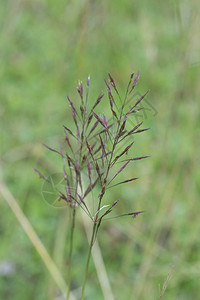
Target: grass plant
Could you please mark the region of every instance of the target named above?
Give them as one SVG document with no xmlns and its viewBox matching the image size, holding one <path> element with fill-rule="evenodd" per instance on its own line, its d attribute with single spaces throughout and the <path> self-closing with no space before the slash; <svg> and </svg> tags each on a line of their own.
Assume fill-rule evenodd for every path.
<svg viewBox="0 0 200 300">
<path fill-rule="evenodd" d="M 119 185 L 127 184 L 138 179 L 134 177 L 121 181 L 116 182 L 116 177 L 119 178 L 120 173 L 124 171 L 128 165 L 135 161 L 147 158 L 148 156 L 133 157 L 131 153 L 135 135 L 146 131 L 150 128 L 141 128 L 142 122 L 139 123 L 131 128 L 131 122 L 128 122 L 133 116 L 144 108 L 138 108 L 138 106 L 147 94 L 147 92 L 134 102 L 135 100 L 132 95 L 140 76 L 139 71 L 134 78 L 134 73 L 131 74 L 125 94 L 123 98 L 119 94 L 117 86 L 112 76 L 108 72 L 108 81 L 105 81 L 108 96 L 105 105 L 109 104 L 110 112 L 97 114 L 96 109 L 103 100 L 103 94 L 100 94 L 95 102 L 91 106 L 88 100 L 89 93 L 90 77 L 88 77 L 85 95 L 82 82 L 79 82 L 77 89 L 80 99 L 80 105 L 75 105 L 73 101 L 67 95 L 67 99 L 71 108 L 72 117 L 74 124 L 74 129 L 63 124 L 66 144 L 65 149 L 62 147 L 55 149 L 45 144 L 43 144 L 47 149 L 57 154 L 61 157 L 63 164 L 63 176 L 65 183 L 63 191 L 57 189 L 57 202 L 64 201 L 68 207 L 72 210 L 72 220 L 70 232 L 69 255 L 68 259 L 67 300 L 69 300 L 70 296 L 73 245 L 76 213 L 77 207 L 83 209 L 93 224 L 87 259 L 83 281 L 81 296 L 81 300 L 83 300 L 85 291 L 92 250 L 94 244 L 100 227 L 102 223 L 113 210 L 118 203 L 119 199 L 115 200 L 112 204 L 104 200 L 107 190 Z M 98 189 L 98 195 L 93 204 L 93 212 L 88 204 L 87 197 L 94 189 Z M 113 217 L 116 218 L 129 216 L 134 218 L 144 211 L 127 212 L 123 212 L 119 215 Z M 45 180 L 48 184 L 53 185 L 51 178 L 43 175 L 39 170 L 35 169 L 39 176 Z"/>
</svg>

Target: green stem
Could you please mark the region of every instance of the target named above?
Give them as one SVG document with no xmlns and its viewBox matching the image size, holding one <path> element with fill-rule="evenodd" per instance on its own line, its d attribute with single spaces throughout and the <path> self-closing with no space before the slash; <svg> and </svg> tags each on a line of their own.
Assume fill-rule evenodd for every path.
<svg viewBox="0 0 200 300">
<path fill-rule="evenodd" d="M 74 206 L 73 208 L 73 213 L 71 227 L 70 244 L 69 254 L 68 263 L 69 264 L 68 271 L 67 289 L 67 295 L 66 299 L 69 300 L 70 298 L 70 293 L 71 281 L 71 277 L 72 261 L 73 244 L 74 233 L 75 223 L 76 208 Z"/>
<path fill-rule="evenodd" d="M 94 222 L 92 234 L 89 248 L 87 262 L 85 270 L 84 280 L 82 288 L 81 300 L 85 299 L 84 298 L 84 295 L 87 279 L 89 266 L 91 255 L 92 248 L 94 243 L 96 228 L 97 225 L 96 222 Z"/>
</svg>

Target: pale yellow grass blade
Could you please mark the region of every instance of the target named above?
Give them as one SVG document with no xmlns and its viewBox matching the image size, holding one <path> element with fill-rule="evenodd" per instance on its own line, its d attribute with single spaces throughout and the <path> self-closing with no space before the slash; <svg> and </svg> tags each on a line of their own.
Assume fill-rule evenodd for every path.
<svg viewBox="0 0 200 300">
<path fill-rule="evenodd" d="M 46 266 L 53 279 L 64 296 L 67 290 L 67 286 L 64 279 L 56 265 L 52 259 L 44 246 L 25 215 L 24 214 L 17 202 L 7 187 L 3 182 L 0 178 L 0 192 L 7 203 L 11 209 L 25 232 L 44 263 Z M 73 293 L 71 293 L 70 298 L 70 300 L 76 300 L 76 299 Z"/>
</svg>

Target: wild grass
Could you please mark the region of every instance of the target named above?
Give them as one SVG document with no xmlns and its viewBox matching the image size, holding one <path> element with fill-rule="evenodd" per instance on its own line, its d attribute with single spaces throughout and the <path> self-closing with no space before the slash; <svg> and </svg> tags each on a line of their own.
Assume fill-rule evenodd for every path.
<svg viewBox="0 0 200 300">
<path fill-rule="evenodd" d="M 103 94 L 99 95 L 94 103 L 90 103 L 89 99 L 90 77 L 88 77 L 85 93 L 82 82 L 79 82 L 77 89 L 80 99 L 80 103 L 76 104 L 67 95 L 67 99 L 70 105 L 74 128 L 63 125 L 66 144 L 64 148 L 59 146 L 58 150 L 45 144 L 42 145 L 49 150 L 60 156 L 63 164 L 62 169 L 63 173 L 60 180 L 55 180 L 56 176 L 51 174 L 47 177 L 41 173 L 37 168 L 33 170 L 46 182 L 43 188 L 44 198 L 48 203 L 52 195 L 51 205 L 56 206 L 66 206 L 71 210 L 72 218 L 70 229 L 69 251 L 67 263 L 67 288 L 66 299 L 70 300 L 70 295 L 72 276 L 73 261 L 74 237 L 77 212 L 78 208 L 83 210 L 93 224 L 89 244 L 88 255 L 83 280 L 81 299 L 84 299 L 85 291 L 92 251 L 100 228 L 104 220 L 126 217 L 131 217 L 135 218 L 145 211 L 137 211 L 124 213 L 123 211 L 113 217 L 108 218 L 120 200 L 119 198 L 112 203 L 104 200 L 108 190 L 120 185 L 128 184 L 138 179 L 137 177 L 128 178 L 125 180 L 120 180 L 120 174 L 128 170 L 127 166 L 144 159 L 150 156 L 140 156 L 134 157 L 132 153 L 132 147 L 135 142 L 135 135 L 145 132 L 151 128 L 142 128 L 143 121 L 133 126 L 128 125 L 128 120 L 131 124 L 133 118 L 135 122 L 135 115 L 142 111 L 144 107 L 138 108 L 149 91 L 134 101 L 132 96 L 140 76 L 139 72 L 135 75 L 132 73 L 129 80 L 124 98 L 120 96 L 117 86 L 112 76 L 108 73 L 109 81 L 105 81 L 108 95 L 106 103 Z M 96 109 L 103 102 L 105 107 L 109 101 L 110 107 L 110 115 L 103 112 L 97 114 Z M 93 200 L 92 209 L 87 198 L 92 193 Z M 94 192 L 97 188 L 98 196 L 94 196 Z M 59 186 L 58 181 L 63 183 L 63 187 Z"/>
</svg>

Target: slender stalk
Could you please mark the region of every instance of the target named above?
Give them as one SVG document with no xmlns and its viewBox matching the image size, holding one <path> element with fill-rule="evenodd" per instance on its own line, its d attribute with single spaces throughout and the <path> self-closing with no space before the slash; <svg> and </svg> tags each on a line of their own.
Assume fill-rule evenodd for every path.
<svg viewBox="0 0 200 300">
<path fill-rule="evenodd" d="M 82 300 L 84 299 L 84 295 L 87 279 L 89 266 L 91 255 L 92 248 L 94 243 L 95 238 L 96 226 L 97 226 L 96 222 L 94 222 L 92 234 L 89 248 L 87 261 L 85 271 L 84 280 L 82 288 L 81 299 Z"/>
<path fill-rule="evenodd" d="M 71 277 L 72 261 L 73 244 L 74 235 L 75 223 L 76 208 L 74 207 L 73 209 L 73 213 L 71 227 L 70 243 L 70 247 L 68 261 L 69 266 L 68 268 L 68 272 L 67 289 L 67 295 L 66 299 L 69 300 L 70 298 L 70 293 L 71 281 Z"/>
</svg>

